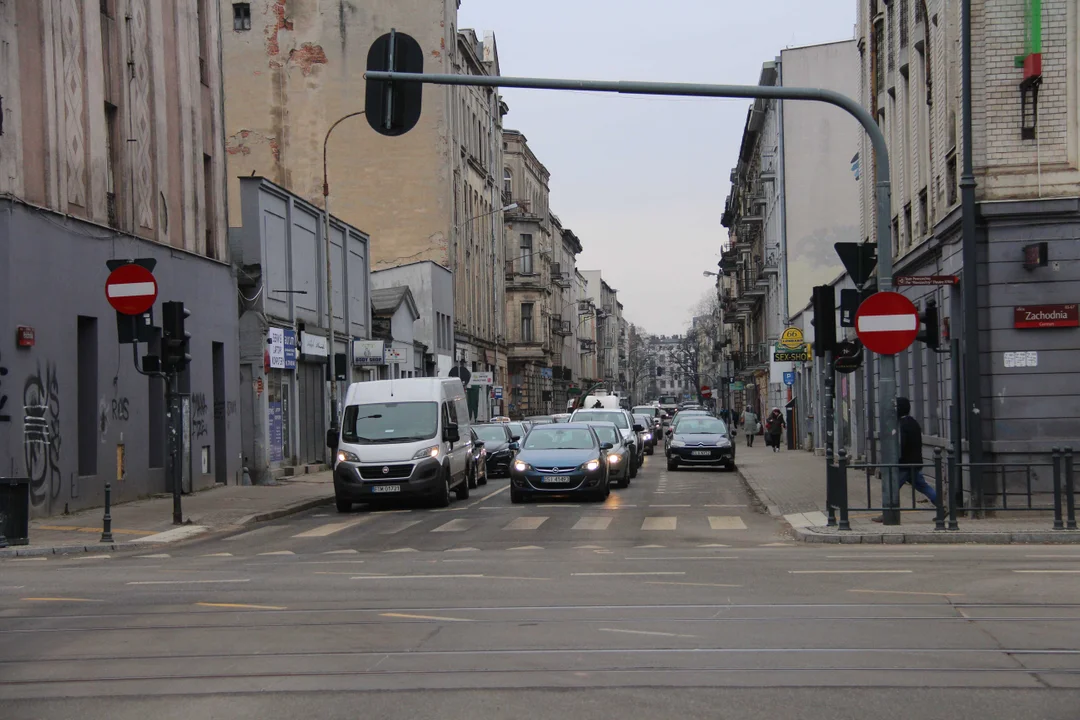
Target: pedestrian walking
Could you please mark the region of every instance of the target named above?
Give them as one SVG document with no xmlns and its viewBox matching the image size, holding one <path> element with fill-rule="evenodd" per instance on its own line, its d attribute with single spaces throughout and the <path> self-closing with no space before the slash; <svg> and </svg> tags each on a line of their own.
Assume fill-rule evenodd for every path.
<svg viewBox="0 0 1080 720">
<path fill-rule="evenodd" d="M 773 448 L 774 452 L 778 452 L 780 445 L 783 430 L 787 426 L 781 410 L 775 406 L 767 419 L 765 424 L 767 445 Z"/>
<path fill-rule="evenodd" d="M 747 406 L 742 414 L 741 421 L 746 438 L 747 446 L 752 448 L 754 439 L 759 430 L 759 424 L 757 415 L 752 410 L 750 406 Z"/>
<path fill-rule="evenodd" d="M 905 484 L 910 482 L 916 490 L 925 496 L 936 506 L 937 498 L 935 490 L 926 480 L 922 471 L 924 463 L 922 447 L 922 433 L 921 426 L 915 418 L 910 415 L 910 400 L 905 397 L 898 397 L 896 403 L 899 426 L 900 451 L 899 456 L 899 487 L 902 488 Z M 883 522 L 883 515 L 873 518 L 873 522 Z"/>
</svg>

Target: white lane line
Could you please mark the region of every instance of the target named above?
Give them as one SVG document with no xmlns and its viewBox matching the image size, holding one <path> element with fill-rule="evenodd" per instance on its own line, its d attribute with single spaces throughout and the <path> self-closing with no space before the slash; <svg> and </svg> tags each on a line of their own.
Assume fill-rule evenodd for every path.
<svg viewBox="0 0 1080 720">
<path fill-rule="evenodd" d="M 201 555 L 200 557 L 233 557 L 232 553 L 224 552 L 220 552 L 218 553 L 213 553 Z"/>
<path fill-rule="evenodd" d="M 711 516 L 708 518 L 711 529 L 716 530 L 746 530 L 747 526 L 740 516 Z"/>
<path fill-rule="evenodd" d="M 646 581 L 645 584 L 656 585 L 688 586 L 709 587 L 738 588 L 742 587 L 741 585 L 729 584 L 703 583 L 680 582 L 668 581 Z"/>
<path fill-rule="evenodd" d="M 1071 559 L 1080 560 L 1080 554 L 1028 554 L 1023 557 L 1034 559 Z"/>
<path fill-rule="evenodd" d="M 49 559 L 45 557 L 25 557 L 23 558 L 11 558 L 5 562 L 44 562 Z"/>
<path fill-rule="evenodd" d="M 629 634 L 653 636 L 665 637 L 694 638 L 698 636 L 662 632 L 648 631 L 642 631 L 606 628 L 598 628 L 598 631 Z"/>
<path fill-rule="evenodd" d="M 105 554 L 107 555 L 89 555 L 79 556 L 72 558 L 75 560 L 87 560 L 106 559 L 110 559 L 112 555 Z"/>
<path fill-rule="evenodd" d="M 571 573 L 571 576 L 589 577 L 610 576 L 681 576 L 687 573 L 679 571 L 655 571 L 653 572 L 579 572 Z"/>
<path fill-rule="evenodd" d="M 525 546 L 521 546 L 507 549 L 511 551 L 526 550 L 543 550 L 544 548 L 540 546 L 530 545 Z"/>
<path fill-rule="evenodd" d="M 725 548 L 730 546 L 723 544 L 719 544 L 712 543 L 708 544 L 703 544 L 697 546 L 700 548 Z"/>
<path fill-rule="evenodd" d="M 304 561 L 300 564 L 309 565 L 327 565 L 350 564 L 364 564 L 366 560 L 327 560 L 323 561 Z"/>
<path fill-rule="evenodd" d="M 234 609 L 276 610 L 286 610 L 288 607 L 280 606 L 271 606 L 248 604 L 226 603 L 196 602 L 195 606 Z"/>
<path fill-rule="evenodd" d="M 848 592 L 870 594 L 898 594 L 903 595 L 926 596 L 951 597 L 962 597 L 963 593 L 943 593 L 912 591 L 897 591 L 883 590 L 861 589 L 849 589 Z"/>
<path fill-rule="evenodd" d="M 523 516 L 516 518 L 504 527 L 503 530 L 515 531 L 526 530 L 536 530 L 545 522 L 550 518 L 543 516 Z"/>
<path fill-rule="evenodd" d="M 370 516 L 365 516 L 348 521 L 337 523 L 329 523 L 300 533 L 292 536 L 294 538 L 304 538 L 325 537 L 366 522 L 370 520 Z"/>
<path fill-rule="evenodd" d="M 666 546 L 655 544 L 647 544 L 645 545 L 634 546 L 635 549 L 662 549 Z"/>
<path fill-rule="evenodd" d="M 650 557 L 640 556 L 628 557 L 623 558 L 627 561 L 638 561 L 655 560 L 659 561 L 678 560 L 687 560 L 691 561 L 698 560 L 738 560 L 738 556 L 656 556 Z"/>
<path fill-rule="evenodd" d="M 400 548 L 388 550 L 384 551 L 384 553 L 396 553 L 415 552 L 419 552 L 415 549 L 405 547 L 407 548 Z"/>
<path fill-rule="evenodd" d="M 171 555 L 164 553 L 157 553 L 159 554 L 138 555 L 137 558 L 147 558 L 160 559 L 171 558 Z M 230 537 L 226 539 L 231 539 Z"/>
<path fill-rule="evenodd" d="M 354 576 L 350 579 L 357 580 L 384 580 L 407 579 L 440 579 L 477 578 L 484 578 L 484 574 L 437 574 L 427 575 L 420 574 L 416 575 L 389 575 L 367 576 Z"/>
<path fill-rule="evenodd" d="M 451 548 L 446 550 L 445 552 L 468 552 L 479 551 L 479 549 L 474 547 L 459 547 L 455 548 Z"/>
<path fill-rule="evenodd" d="M 14 590 L 23 589 L 26 587 L 21 585 L 19 586 L 0 586 L 0 590 Z"/>
<path fill-rule="evenodd" d="M 281 550 L 279 551 L 275 551 L 260 553 L 257 554 L 257 556 L 293 556 L 296 554 L 294 552 L 286 550 Z"/>
<path fill-rule="evenodd" d="M 469 619 L 438 616 L 418 615 L 402 613 L 380 613 L 381 617 L 408 619 L 414 619 L 438 621 L 449 622 L 472 622 L 473 620 Z"/>
<path fill-rule="evenodd" d="M 650 504 L 649 507 L 654 508 L 688 508 L 693 506 L 688 504 Z"/>
<path fill-rule="evenodd" d="M 607 529 L 611 523 L 613 518 L 609 517 L 583 517 L 570 528 L 574 530 L 601 531 Z M 598 549 L 591 546 L 588 549 Z"/>
<path fill-rule="evenodd" d="M 472 525 L 472 523 L 463 519 L 454 519 L 432 530 L 431 532 L 463 532 L 469 529 Z"/>
<path fill-rule="evenodd" d="M 605 549 L 601 546 L 591 545 L 586 545 L 582 546 L 575 546 L 574 549 L 580 549 L 601 550 Z"/>
<path fill-rule="evenodd" d="M 853 569 L 849 570 L 789 570 L 789 574 L 909 574 L 914 571 L 908 569 L 888 570 L 866 570 Z"/>
<path fill-rule="evenodd" d="M 412 521 L 407 521 L 387 530 L 384 530 L 379 534 L 388 535 L 396 534 L 416 525 L 421 523 L 423 520 L 410 520 Z"/>
<path fill-rule="evenodd" d="M 321 554 L 327 555 L 350 554 L 358 554 L 358 551 L 354 549 L 343 549 L 341 550 L 327 551 Z"/>
<path fill-rule="evenodd" d="M 657 531 L 676 530 L 677 521 L 677 517 L 646 517 L 641 526 L 641 530 L 646 531 Z"/>
<path fill-rule="evenodd" d="M 491 498 L 496 496 L 503 492 L 509 490 L 510 486 L 508 483 L 507 485 L 481 498 L 477 501 L 466 507 L 471 508 L 484 502 Z"/>
<path fill-rule="evenodd" d="M 535 507 L 542 508 L 577 508 L 582 507 L 578 504 L 539 504 Z"/>
<path fill-rule="evenodd" d="M 858 553 L 838 555 L 827 555 L 827 559 L 894 559 L 917 558 L 933 558 L 935 555 L 914 553 L 910 554 L 905 553 L 885 554 L 881 554 L 870 552 Z"/>
<path fill-rule="evenodd" d="M 145 581 L 131 581 L 126 583 L 126 585 L 134 586 L 147 585 L 172 585 L 195 584 L 214 584 L 237 583 L 245 583 L 250 582 L 250 579 L 214 579 L 212 580 L 167 580 Z"/>
<path fill-rule="evenodd" d="M 1080 569 L 1074 570 L 1052 570 L 1048 569 L 1044 570 L 1025 569 L 1021 570 L 1012 570 L 1016 573 L 1037 574 L 1080 574 Z"/>
<path fill-rule="evenodd" d="M 129 541 L 133 543 L 170 543 L 190 538 L 208 531 L 208 527 L 197 525 L 188 525 L 159 533 L 134 539 Z"/>
<path fill-rule="evenodd" d="M 728 508 L 743 508 L 747 507 L 746 505 L 738 504 L 706 504 L 702 507 Z"/>
</svg>

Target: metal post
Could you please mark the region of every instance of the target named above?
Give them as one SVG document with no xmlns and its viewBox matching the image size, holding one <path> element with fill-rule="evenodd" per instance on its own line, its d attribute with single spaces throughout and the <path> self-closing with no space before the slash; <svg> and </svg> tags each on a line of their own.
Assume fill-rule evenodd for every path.
<svg viewBox="0 0 1080 720">
<path fill-rule="evenodd" d="M 823 400 L 825 454 L 827 469 L 827 478 L 835 478 L 835 473 L 833 465 L 834 451 L 833 441 L 834 435 L 834 379 L 832 351 L 826 350 L 824 356 L 823 378 L 824 390 L 824 402 Z M 828 526 L 836 526 L 836 521 L 833 498 L 829 497 L 827 502 L 828 516 Z"/>
<path fill-rule="evenodd" d="M 111 544 L 114 542 L 112 532 L 111 501 L 111 480 L 106 476 L 104 491 L 104 503 L 103 526 L 102 534 L 100 540 L 101 544 Z M 118 467 L 117 472 L 119 481 L 122 468 Z"/>
<path fill-rule="evenodd" d="M 1075 511 L 1075 487 L 1073 469 L 1073 453 L 1071 447 L 1065 447 L 1064 452 L 1065 476 L 1064 474 L 1066 506 L 1066 528 L 1073 530 L 1077 529 L 1077 525 Z"/>
<path fill-rule="evenodd" d="M 846 449 L 841 445 L 838 454 L 838 467 L 836 473 L 837 482 L 836 490 L 839 508 L 839 524 L 838 529 L 841 531 L 851 531 L 849 519 L 848 506 L 848 494 L 847 469 L 848 459 Z"/>
<path fill-rule="evenodd" d="M 169 470 L 171 480 L 173 500 L 173 525 L 183 525 L 181 496 L 182 486 L 182 429 L 179 425 L 182 421 L 182 412 L 177 405 L 176 387 L 178 379 L 174 373 L 166 374 L 166 396 L 168 429 L 167 433 L 171 441 L 169 445 L 170 449 Z"/>
<path fill-rule="evenodd" d="M 935 486 L 936 494 L 935 531 L 945 531 L 945 523 L 944 500 L 943 495 L 944 489 L 943 474 L 942 451 L 941 447 L 935 447 L 934 452 Z"/>
<path fill-rule="evenodd" d="M 955 457 L 955 473 L 950 472 L 950 493 L 953 504 L 950 509 L 955 520 L 956 506 L 963 507 L 963 458 L 962 433 L 962 412 L 963 404 L 961 400 L 962 391 L 960 341 L 954 337 L 950 343 L 951 377 L 951 385 L 952 405 L 950 413 L 950 433 L 953 453 Z"/>
<path fill-rule="evenodd" d="M 948 448 L 949 490 L 948 489 L 949 511 L 949 517 L 948 530 L 952 531 L 958 530 L 957 515 L 956 493 L 954 491 L 954 487 L 957 482 L 958 472 L 958 463 L 956 453 L 952 448 Z"/>
<path fill-rule="evenodd" d="M 1062 460 L 1060 448 L 1052 448 L 1052 461 L 1054 508 L 1054 513 L 1053 530 L 1060 530 L 1064 529 L 1064 525 L 1062 519 L 1062 484 L 1061 480 Z"/>
</svg>

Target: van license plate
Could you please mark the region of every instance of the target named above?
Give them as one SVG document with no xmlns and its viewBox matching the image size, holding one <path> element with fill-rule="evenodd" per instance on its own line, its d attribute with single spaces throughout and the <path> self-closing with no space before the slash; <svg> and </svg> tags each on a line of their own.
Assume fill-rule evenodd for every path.
<svg viewBox="0 0 1080 720">
<path fill-rule="evenodd" d="M 372 491 L 375 493 L 392 493 L 401 491 L 401 485 L 377 485 L 372 487 Z"/>
<path fill-rule="evenodd" d="M 695 450 L 690 453 L 694 456 L 710 456 L 712 453 L 708 450 Z"/>
</svg>

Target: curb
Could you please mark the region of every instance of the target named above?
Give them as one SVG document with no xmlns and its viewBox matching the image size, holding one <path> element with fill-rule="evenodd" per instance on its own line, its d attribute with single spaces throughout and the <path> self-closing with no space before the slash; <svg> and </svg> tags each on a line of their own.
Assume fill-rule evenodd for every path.
<svg viewBox="0 0 1080 720">
<path fill-rule="evenodd" d="M 960 531 L 922 531 L 907 533 L 874 534 L 851 532 L 840 533 L 836 531 L 824 533 L 804 528 L 793 528 L 796 539 L 806 543 L 849 544 L 990 544 L 998 545 L 1011 544 L 1080 544 L 1080 531 L 1073 530 L 1049 531 L 968 532 Z"/>
<path fill-rule="evenodd" d="M 172 543 L 140 543 L 127 543 L 72 545 L 46 547 L 14 546 L 0 550 L 0 558 L 46 557 L 48 556 L 135 550 L 161 547 Z M 314 498 L 298 502 L 272 510 L 246 516 L 239 519 L 235 524 L 224 530 L 280 518 L 318 507 L 333 504 L 334 495 L 324 497 Z M 206 537 L 215 530 L 197 536 Z"/>
</svg>

